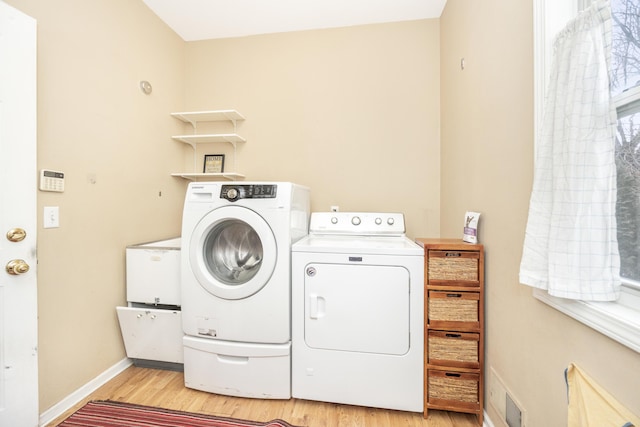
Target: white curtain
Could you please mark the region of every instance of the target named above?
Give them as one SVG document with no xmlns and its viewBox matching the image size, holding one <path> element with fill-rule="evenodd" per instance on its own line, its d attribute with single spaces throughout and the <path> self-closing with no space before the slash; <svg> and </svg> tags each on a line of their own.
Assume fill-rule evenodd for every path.
<svg viewBox="0 0 640 427">
<path fill-rule="evenodd" d="M 618 299 L 620 285 L 620 263 L 617 243 L 615 210 L 616 200 L 616 169 L 614 153 L 615 146 L 616 112 L 610 96 L 608 74 L 611 51 L 611 11 L 609 1 L 598 0 L 569 23 L 554 41 L 554 55 L 541 133 L 536 145 L 534 179 L 520 271 L 520 283 L 547 290 L 553 296 L 582 300 L 605 301 Z"/>
</svg>

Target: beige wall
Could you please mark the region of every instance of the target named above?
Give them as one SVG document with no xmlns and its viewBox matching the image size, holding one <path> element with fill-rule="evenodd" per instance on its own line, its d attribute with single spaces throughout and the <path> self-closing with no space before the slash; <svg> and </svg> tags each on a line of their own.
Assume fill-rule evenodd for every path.
<svg viewBox="0 0 640 427">
<path fill-rule="evenodd" d="M 486 362 L 487 378 L 493 368 L 528 412 L 528 426 L 566 426 L 567 400 L 563 371 L 572 361 L 578 364 L 628 407 L 638 412 L 640 401 L 637 385 L 640 381 L 640 355 L 533 299 L 531 289 L 518 283 L 518 272 L 532 180 L 533 148 L 532 1 L 492 0 L 477 2 L 449 0 L 441 19 L 442 205 L 442 237 L 458 236 L 465 210 L 482 211 L 480 237 L 486 248 L 487 318 Z M 488 406 L 489 416 L 497 427 L 502 426 L 495 411 Z M 463 56 L 467 65 L 463 72 L 460 68 L 460 60 Z"/>
<path fill-rule="evenodd" d="M 191 130 L 168 115 L 172 111 L 236 108 L 248 118 L 237 130 L 249 141 L 238 149 L 237 168 L 251 180 L 287 180 L 311 186 L 313 210 L 325 210 L 336 204 L 343 210 L 394 210 L 406 213 L 411 236 L 435 236 L 439 231 L 439 24 L 432 20 L 184 44 L 141 3 L 124 0 L 60 0 L 9 0 L 10 4 L 38 19 L 38 167 L 65 171 L 66 191 L 62 194 L 38 192 L 38 212 L 45 206 L 60 206 L 60 229 L 43 229 L 39 213 L 39 307 L 40 407 L 43 412 L 125 357 L 114 307 L 125 304 L 124 257 L 125 245 L 179 235 L 185 181 L 168 175 L 193 165 L 192 148 L 171 140 L 170 136 Z M 234 161 L 228 146 L 199 147 L 196 167 L 201 168 L 201 154 L 226 152 L 228 169 Z M 155 90 L 146 97 L 138 88 L 139 80 L 149 80 Z"/>
<path fill-rule="evenodd" d="M 204 41 L 188 43 L 186 57 L 186 105 L 191 109 L 211 109 L 236 108 L 247 118 L 237 130 L 248 142 L 238 148 L 237 167 L 249 180 L 287 180 L 310 186 L 312 195 L 312 210 L 325 211 L 337 204 L 341 210 L 396 211 L 405 212 L 410 236 L 436 236 L 439 232 L 440 171 L 439 166 L 439 20 L 422 20 L 409 22 Z M 210 148 L 202 147 L 200 155 Z"/>
<path fill-rule="evenodd" d="M 562 426 L 566 419 L 566 398 L 562 371 L 569 362 L 577 362 L 630 407 L 640 408 L 640 396 L 631 387 L 640 381 L 640 358 L 634 353 L 534 300 L 529 289 L 518 284 L 517 274 L 532 176 L 532 21 L 530 1 L 492 0 L 481 2 L 450 0 L 442 19 L 186 43 L 173 34 L 140 2 L 125 0 L 8 0 L 10 4 L 38 19 L 38 167 L 63 170 L 67 177 L 65 194 L 39 193 L 38 206 L 60 206 L 61 228 L 49 229 L 39 229 L 40 407 L 44 411 L 125 357 L 114 307 L 125 302 L 124 249 L 126 245 L 178 235 L 186 182 L 168 175 L 192 165 L 191 149 L 169 138 L 186 130 L 168 112 L 184 110 L 236 108 L 248 118 L 237 129 L 248 141 L 237 150 L 237 168 L 251 180 L 289 180 L 311 186 L 313 211 L 339 205 L 342 210 L 396 210 L 406 213 L 410 237 L 459 237 L 465 210 L 482 211 L 480 238 L 487 249 L 487 372 L 494 367 L 529 413 L 529 426 Z M 197 166 L 203 153 L 226 152 L 228 168 L 234 161 L 228 146 L 200 147 Z M 154 84 L 152 96 L 140 93 L 137 82 L 144 79 Z M 466 58 L 467 69 L 460 71 L 460 58 Z"/>
<path fill-rule="evenodd" d="M 155 17 L 141 2 L 126 0 L 9 0 L 10 4 L 38 20 L 38 167 L 64 171 L 66 175 L 66 190 L 63 194 L 38 192 L 38 249 L 40 409 L 44 411 L 125 357 L 114 308 L 125 303 L 124 268 L 125 245 L 179 235 L 185 183 L 168 175 L 168 171 L 181 167 L 183 148 L 168 137 L 182 128 L 168 113 L 183 107 L 183 86 L 184 42 Z M 42 206 L 60 206 L 60 229 L 42 229 Z M 146 96 L 138 88 L 139 80 L 148 80 L 155 86 L 152 95 Z"/>
</svg>

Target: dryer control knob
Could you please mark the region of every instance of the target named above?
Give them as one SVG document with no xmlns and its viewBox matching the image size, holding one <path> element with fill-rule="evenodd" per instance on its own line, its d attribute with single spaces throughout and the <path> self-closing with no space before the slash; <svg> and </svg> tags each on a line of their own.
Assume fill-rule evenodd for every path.
<svg viewBox="0 0 640 427">
<path fill-rule="evenodd" d="M 360 225 L 361 221 L 360 217 L 356 216 L 354 216 L 351 221 L 353 225 Z"/>
<path fill-rule="evenodd" d="M 382 219 L 378 217 L 375 220 L 375 224 L 377 225 L 381 225 L 382 221 Z"/>
<path fill-rule="evenodd" d="M 387 221 L 388 225 L 392 225 L 396 222 L 395 221 L 394 219 L 390 217 Z"/>
<path fill-rule="evenodd" d="M 336 217 L 332 217 L 331 219 L 331 223 L 333 224 L 337 224 L 338 222 L 338 218 Z"/>
</svg>

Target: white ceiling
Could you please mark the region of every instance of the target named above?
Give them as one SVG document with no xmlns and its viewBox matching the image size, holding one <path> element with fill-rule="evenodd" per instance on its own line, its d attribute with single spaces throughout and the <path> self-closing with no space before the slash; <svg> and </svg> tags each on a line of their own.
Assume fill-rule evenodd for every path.
<svg viewBox="0 0 640 427">
<path fill-rule="evenodd" d="M 144 0 L 142 1 L 182 38 L 187 41 L 246 36 L 251 35 L 339 27 L 440 17 L 447 0 Z"/>
</svg>

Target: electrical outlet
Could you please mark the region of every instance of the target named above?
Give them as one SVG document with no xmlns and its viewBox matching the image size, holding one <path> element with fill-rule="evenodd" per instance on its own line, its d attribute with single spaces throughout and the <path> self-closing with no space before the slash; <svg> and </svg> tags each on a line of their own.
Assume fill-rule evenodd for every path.
<svg viewBox="0 0 640 427">
<path fill-rule="evenodd" d="M 339 212 L 339 206 L 335 205 L 333 205 L 330 207 L 330 211 L 333 212 Z"/>
</svg>

